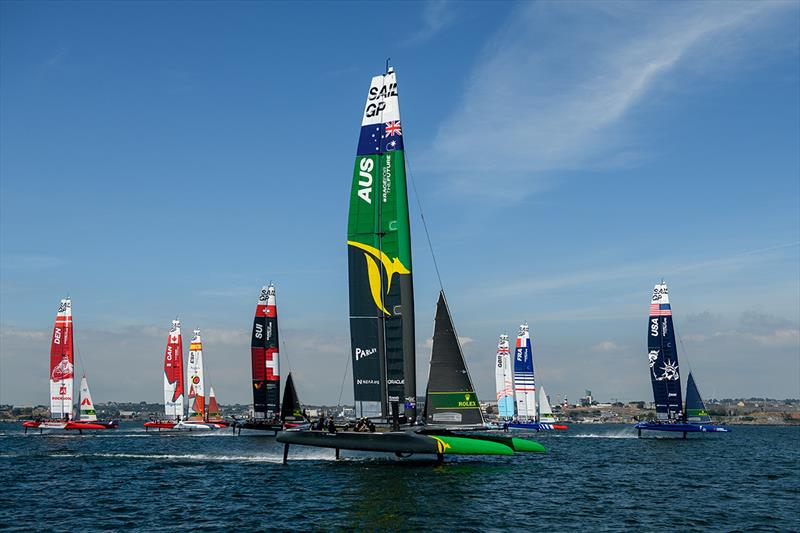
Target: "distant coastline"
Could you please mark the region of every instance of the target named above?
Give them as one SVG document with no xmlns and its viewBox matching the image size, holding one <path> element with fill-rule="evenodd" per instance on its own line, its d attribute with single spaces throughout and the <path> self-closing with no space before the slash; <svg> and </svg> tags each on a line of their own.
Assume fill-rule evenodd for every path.
<svg viewBox="0 0 800 533">
<path fill-rule="evenodd" d="M 732 399 L 707 401 L 707 410 L 715 423 L 730 425 L 771 425 L 775 426 L 800 425 L 800 399 L 777 400 L 766 398 Z M 554 406 L 556 418 L 569 424 L 634 424 L 639 421 L 655 418 L 655 410 L 645 402 L 634 402 L 594 403 L 590 405 L 574 406 Z M 143 402 L 109 402 L 95 404 L 97 415 L 105 419 L 144 421 L 163 416 L 163 404 Z M 0 406 L 0 422 L 15 422 L 32 418 L 50 416 L 46 405 L 22 406 L 5 404 Z M 352 413 L 352 406 L 306 405 L 307 411 L 313 417 L 323 412 L 336 415 Z M 245 418 L 250 416 L 251 406 L 246 404 L 221 405 L 222 414 L 227 417 Z M 496 417 L 496 403 L 485 401 L 482 405 L 488 419 Z"/>
</svg>

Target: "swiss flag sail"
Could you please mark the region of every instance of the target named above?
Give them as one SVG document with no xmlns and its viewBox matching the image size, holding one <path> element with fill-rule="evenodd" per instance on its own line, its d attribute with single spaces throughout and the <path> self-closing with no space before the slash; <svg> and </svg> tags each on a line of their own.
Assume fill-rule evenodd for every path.
<svg viewBox="0 0 800 533">
<path fill-rule="evenodd" d="M 62 299 L 60 303 L 56 318 L 51 342 L 50 361 L 50 404 L 51 418 L 71 418 L 73 395 L 74 363 L 71 299 Z"/>
<path fill-rule="evenodd" d="M 165 413 L 168 418 L 182 418 L 184 412 L 183 401 L 184 389 L 183 366 L 182 340 L 181 335 L 181 322 L 177 319 L 172 321 L 168 337 L 164 361 L 164 395 Z"/>
</svg>

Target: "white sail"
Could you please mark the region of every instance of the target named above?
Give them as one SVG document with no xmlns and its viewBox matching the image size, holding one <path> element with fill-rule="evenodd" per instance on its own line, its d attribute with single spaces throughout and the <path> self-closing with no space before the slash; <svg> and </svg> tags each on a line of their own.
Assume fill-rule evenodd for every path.
<svg viewBox="0 0 800 533">
<path fill-rule="evenodd" d="M 508 335 L 502 334 L 500 338 L 497 351 L 496 368 L 496 387 L 498 411 L 498 415 L 502 418 L 513 418 L 514 414 L 514 397 L 513 376 L 509 348 Z"/>
<path fill-rule="evenodd" d="M 555 417 L 554 417 L 550 403 L 544 388 L 541 384 L 538 389 L 539 401 L 539 422 L 544 423 L 555 423 L 556 421 Z"/>
<path fill-rule="evenodd" d="M 96 421 L 97 419 L 94 405 L 90 393 L 86 376 L 84 375 L 81 380 L 80 391 L 79 419 L 82 421 Z"/>
<path fill-rule="evenodd" d="M 195 329 L 193 335 L 190 345 L 189 358 L 187 368 L 187 373 L 188 379 L 187 383 L 188 391 L 187 397 L 188 403 L 188 420 L 204 420 L 205 414 L 204 382 L 202 354 L 202 342 L 199 330 Z"/>
</svg>

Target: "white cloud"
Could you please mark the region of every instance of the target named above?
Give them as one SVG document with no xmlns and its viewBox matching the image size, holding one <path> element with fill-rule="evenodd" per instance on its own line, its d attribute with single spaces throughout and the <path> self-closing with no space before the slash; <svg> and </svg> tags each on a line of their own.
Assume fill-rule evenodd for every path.
<svg viewBox="0 0 800 533">
<path fill-rule="evenodd" d="M 510 22 L 489 42 L 466 85 L 462 101 L 441 125 L 430 154 L 425 155 L 422 162 L 429 170 L 460 176 L 461 182 L 450 184 L 463 190 L 491 190 L 499 175 L 503 177 L 503 196 L 511 185 L 524 193 L 549 186 L 548 171 L 636 165 L 646 151 L 620 123 L 645 97 L 668 85 L 670 74 L 688 60 L 710 62 L 710 57 L 730 58 L 737 55 L 742 42 L 751 43 L 741 33 L 759 28 L 762 21 L 771 15 L 794 9 L 790 2 L 686 3 L 601 3 L 533 2 L 523 4 L 512 14 Z"/>
<path fill-rule="evenodd" d="M 608 352 L 618 350 L 619 346 L 615 342 L 608 340 L 599 343 L 591 347 L 592 351 L 599 352 Z"/>
<path fill-rule="evenodd" d="M 424 6 L 422 13 L 422 24 L 417 30 L 404 44 L 416 44 L 428 40 L 441 31 L 453 23 L 455 19 L 455 12 L 451 2 L 447 0 L 429 0 Z"/>
</svg>

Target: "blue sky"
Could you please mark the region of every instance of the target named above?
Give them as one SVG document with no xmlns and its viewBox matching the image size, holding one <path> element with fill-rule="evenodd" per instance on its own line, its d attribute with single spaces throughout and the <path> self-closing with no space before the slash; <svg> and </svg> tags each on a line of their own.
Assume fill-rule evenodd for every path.
<svg viewBox="0 0 800 533">
<path fill-rule="evenodd" d="M 258 288 L 271 279 L 277 284 L 284 370 L 292 366 L 304 401 L 336 403 L 349 351 L 345 242 L 347 200 L 361 112 L 370 77 L 381 72 L 387 56 L 397 70 L 409 168 L 419 193 L 454 317 L 480 398 L 494 397 L 493 359 L 498 335 L 530 322 L 538 374 L 552 397 L 576 399 L 588 387 L 601 399 L 647 399 L 650 394 L 646 366 L 646 317 L 651 287 L 664 276 L 670 285 L 677 330 L 704 396 L 800 397 L 800 58 L 800 12 L 796 2 L 622 3 L 420 3 L 2 2 L 0 13 L 0 403 L 45 403 L 49 337 L 59 298 L 73 297 L 77 349 L 97 400 L 160 400 L 161 366 L 167 329 L 173 316 L 204 331 L 208 374 L 222 402 L 249 402 L 249 334 Z M 437 283 L 415 200 L 411 198 L 420 382 L 425 383 Z M 349 380 L 342 400 L 353 398 Z"/>
</svg>

